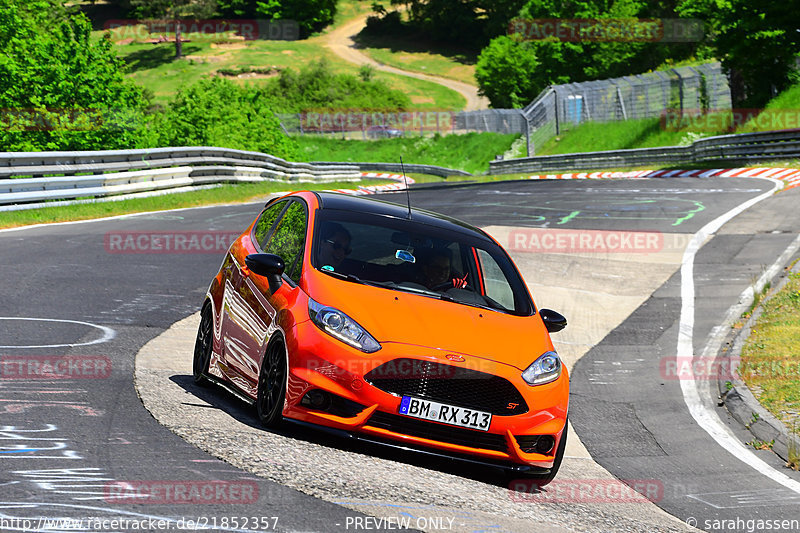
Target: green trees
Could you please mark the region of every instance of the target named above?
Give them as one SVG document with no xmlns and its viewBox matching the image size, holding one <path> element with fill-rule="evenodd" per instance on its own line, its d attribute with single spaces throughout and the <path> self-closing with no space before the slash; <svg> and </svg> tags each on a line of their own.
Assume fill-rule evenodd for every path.
<svg viewBox="0 0 800 533">
<path fill-rule="evenodd" d="M 128 0 L 135 16 L 143 18 L 165 19 L 176 22 L 181 19 L 201 19 L 211 17 L 217 12 L 218 6 L 217 0 Z M 176 59 L 182 58 L 181 24 L 174 23 Z"/>
<path fill-rule="evenodd" d="M 480 88 L 480 92 L 489 99 L 492 107 L 497 108 L 519 108 L 524 106 L 536 97 L 542 86 L 543 81 L 535 78 L 541 73 L 540 64 L 530 43 L 519 41 L 507 36 L 501 36 L 492 40 L 488 46 L 482 51 L 477 63 L 475 76 Z"/>
<path fill-rule="evenodd" d="M 800 0 L 783 0 L 779 2 L 768 0 L 682 0 L 678 9 L 683 15 L 701 18 L 709 22 L 711 29 L 707 43 L 721 60 L 724 67 L 729 73 L 732 97 L 735 105 L 745 107 L 761 106 L 769 99 L 790 85 L 797 72 L 796 62 L 800 51 L 800 24 L 797 17 L 800 12 Z"/>
<path fill-rule="evenodd" d="M 139 88 L 131 81 L 124 78 L 119 60 L 115 57 L 107 40 L 92 42 L 90 22 L 83 15 L 68 15 L 59 1 L 51 0 L 0 0 L 0 130 L 0 151 L 103 149 L 135 148 L 144 125 L 146 102 Z"/>
<path fill-rule="evenodd" d="M 428 38 L 473 49 L 479 49 L 487 44 L 490 39 L 504 33 L 509 20 L 515 16 L 526 0 L 391 0 L 392 5 L 406 4 L 411 28 L 420 32 Z"/>
<path fill-rule="evenodd" d="M 332 23 L 336 12 L 336 0 L 267 0 L 256 2 L 258 13 L 274 20 L 293 20 L 298 22 L 301 37 L 307 37 L 312 33 L 319 31 Z"/>
<path fill-rule="evenodd" d="M 673 4 L 649 0 L 579 0 L 568 2 L 557 0 L 527 0 L 519 12 L 519 18 L 528 20 L 569 22 L 576 20 L 588 25 L 588 33 L 561 38 L 536 34 L 501 36 L 495 38 L 480 54 L 477 65 L 476 77 L 482 93 L 489 97 L 494 107 L 510 105 L 516 97 L 527 103 L 548 85 L 608 78 L 643 72 L 654 69 L 669 59 L 679 60 L 692 56 L 699 43 L 675 43 L 663 42 L 646 34 L 642 38 L 633 31 L 620 33 L 616 38 L 591 38 L 593 29 L 602 29 L 605 21 L 632 21 L 632 29 L 645 30 L 650 23 L 641 19 L 676 18 Z"/>
</svg>

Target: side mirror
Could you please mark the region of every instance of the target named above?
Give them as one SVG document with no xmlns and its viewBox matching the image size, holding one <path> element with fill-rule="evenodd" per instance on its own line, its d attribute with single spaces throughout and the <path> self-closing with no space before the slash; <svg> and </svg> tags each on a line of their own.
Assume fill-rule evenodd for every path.
<svg viewBox="0 0 800 533">
<path fill-rule="evenodd" d="M 548 332 L 558 332 L 565 328 L 567 324 L 567 320 L 564 316 L 557 312 L 549 309 L 540 309 L 539 313 L 545 325 Z"/>
<path fill-rule="evenodd" d="M 255 274 L 266 277 L 269 283 L 270 291 L 273 293 L 279 289 L 282 283 L 281 277 L 285 269 L 285 264 L 282 258 L 274 254 L 261 253 L 259 254 L 249 254 L 245 259 L 246 266 Z"/>
</svg>

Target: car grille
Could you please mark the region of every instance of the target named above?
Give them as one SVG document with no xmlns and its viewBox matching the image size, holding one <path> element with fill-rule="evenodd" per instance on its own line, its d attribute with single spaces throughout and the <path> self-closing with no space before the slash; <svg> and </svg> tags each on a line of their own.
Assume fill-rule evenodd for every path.
<svg viewBox="0 0 800 533">
<path fill-rule="evenodd" d="M 435 423 L 417 420 L 402 416 L 376 411 L 367 422 L 367 426 L 383 429 L 411 436 L 468 447 L 486 449 L 507 452 L 507 444 L 505 438 L 501 435 L 494 434 Z"/>
<path fill-rule="evenodd" d="M 386 392 L 399 396 L 411 396 L 492 413 L 493 415 L 508 416 L 522 414 L 528 412 L 528 406 L 516 387 L 506 379 L 495 375 L 451 365 L 446 365 L 428 361 L 401 358 L 389 361 L 367 373 L 364 377 L 366 382 Z"/>
</svg>

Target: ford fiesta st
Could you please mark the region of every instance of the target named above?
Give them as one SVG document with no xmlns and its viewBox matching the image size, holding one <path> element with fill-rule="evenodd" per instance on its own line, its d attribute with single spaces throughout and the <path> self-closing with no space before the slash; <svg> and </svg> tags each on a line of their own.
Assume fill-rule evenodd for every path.
<svg viewBox="0 0 800 533">
<path fill-rule="evenodd" d="M 565 449 L 569 379 L 548 334 L 566 326 L 564 317 L 553 311 L 536 308 L 521 276 L 506 251 L 486 233 L 463 222 L 418 209 L 334 193 L 297 192 L 269 202 L 249 228 L 232 244 L 206 294 L 194 354 L 194 379 L 199 383 L 214 382 L 254 405 L 262 423 L 269 427 L 286 420 L 321 426 L 356 438 L 492 465 L 537 478 L 541 484 L 550 481 L 559 468 Z"/>
</svg>

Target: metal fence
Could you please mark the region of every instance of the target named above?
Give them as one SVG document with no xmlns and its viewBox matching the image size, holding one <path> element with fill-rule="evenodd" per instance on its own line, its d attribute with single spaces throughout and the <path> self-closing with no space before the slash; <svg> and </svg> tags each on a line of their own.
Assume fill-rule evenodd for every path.
<svg viewBox="0 0 800 533">
<path fill-rule="evenodd" d="M 604 80 L 556 85 L 545 90 L 530 104 L 522 110 L 529 124 L 528 139 L 528 155 L 535 155 L 536 149 L 564 130 L 584 122 L 603 122 L 660 117 L 667 110 L 695 111 L 704 110 L 726 110 L 731 108 L 731 99 L 727 78 L 718 62 L 692 67 L 684 67 L 638 75 Z"/>
<path fill-rule="evenodd" d="M 292 134 L 325 134 L 360 139 L 395 137 L 414 135 L 478 132 L 513 133 L 526 135 L 528 156 L 532 155 L 550 139 L 564 130 L 584 122 L 603 122 L 658 117 L 668 110 L 693 111 L 731 109 L 731 100 L 727 79 L 719 63 L 709 63 L 693 67 L 682 67 L 639 75 L 595 81 L 550 86 L 524 109 L 491 109 L 457 113 L 433 111 L 386 113 L 356 112 L 286 114 L 278 115 L 285 131 Z"/>
<path fill-rule="evenodd" d="M 416 136 L 439 134 L 461 134 L 471 132 L 489 132 L 523 134 L 527 124 L 521 109 L 489 109 L 480 111 L 466 112 L 435 111 L 397 112 L 368 112 L 356 111 L 283 114 L 277 115 L 286 134 L 313 135 L 327 135 L 336 137 L 356 139 L 371 139 Z"/>
<path fill-rule="evenodd" d="M 362 178 L 358 167 L 350 164 L 322 164 L 290 162 L 268 154 L 213 147 L 171 147 L 137 150 L 63 152 L 0 152 L 0 211 L 42 207 L 54 204 L 45 202 L 69 201 L 76 198 L 95 197 L 99 198 L 133 194 L 149 194 L 157 191 L 176 190 L 234 182 L 262 182 L 267 181 L 310 182 L 357 181 Z"/>
</svg>

